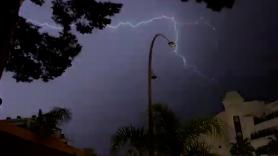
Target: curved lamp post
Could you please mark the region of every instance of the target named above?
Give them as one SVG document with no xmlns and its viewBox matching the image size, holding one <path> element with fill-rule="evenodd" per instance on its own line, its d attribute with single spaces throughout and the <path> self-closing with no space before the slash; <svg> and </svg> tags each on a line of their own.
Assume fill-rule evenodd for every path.
<svg viewBox="0 0 278 156">
<path fill-rule="evenodd" d="M 161 37 L 167 40 L 169 46 L 173 48 L 176 46 L 175 42 L 169 40 L 165 35 L 161 34 L 156 34 L 153 38 L 150 47 L 149 55 L 148 66 L 148 125 L 149 123 L 148 127 L 151 147 L 150 146 L 149 156 L 154 156 L 153 140 L 154 130 L 153 116 L 152 107 L 152 79 L 156 79 L 157 78 L 154 74 L 152 68 L 152 57 L 154 44 L 157 38 Z"/>
</svg>

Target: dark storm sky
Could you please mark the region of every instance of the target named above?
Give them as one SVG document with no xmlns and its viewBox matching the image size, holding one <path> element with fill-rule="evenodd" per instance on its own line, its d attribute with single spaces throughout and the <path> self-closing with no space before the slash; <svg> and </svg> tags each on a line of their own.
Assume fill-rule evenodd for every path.
<svg viewBox="0 0 278 156">
<path fill-rule="evenodd" d="M 163 15 L 176 17 L 179 34 L 178 52 L 186 58 L 188 67 L 184 67 L 182 60 L 169 48 L 164 40 L 159 40 L 155 46 L 154 67 L 156 73 L 159 77 L 154 84 L 154 98 L 156 102 L 166 103 L 184 118 L 217 114 L 222 108 L 221 101 L 226 91 L 237 90 L 248 99 L 261 99 L 270 100 L 277 99 L 278 83 L 278 53 L 277 34 L 278 22 L 276 18 L 278 11 L 278 0 L 249 0 L 237 1 L 232 10 L 225 10 L 220 13 L 210 11 L 203 5 L 192 3 L 183 3 L 178 0 L 114 0 L 124 4 L 121 13 L 114 17 L 112 25 L 115 25 L 122 21 L 128 21 L 135 24 L 139 22 Z M 0 83 L 0 96 L 5 100 L 0 109 L 0 117 L 21 115 L 28 116 L 37 112 L 40 107 L 46 111 L 55 106 L 62 106 L 72 109 L 73 117 L 71 122 L 64 126 L 66 134 L 74 145 L 81 147 L 94 147 L 101 155 L 108 155 L 110 137 L 117 128 L 131 123 L 138 124 L 146 120 L 145 112 L 147 104 L 146 83 L 147 55 L 149 44 L 153 35 L 159 32 L 163 33 L 171 39 L 175 39 L 175 33 L 172 21 L 162 19 L 136 28 L 124 27 L 117 29 L 108 29 L 93 32 L 93 34 L 84 36 L 78 35 L 83 48 L 82 53 L 75 59 L 71 68 L 66 71 L 64 75 L 48 83 L 37 82 L 29 83 L 16 83 L 9 73 L 5 73 Z M 36 21 L 52 23 L 50 16 L 50 10 L 34 6 L 26 1 L 21 11 L 23 16 Z M 203 18 L 198 24 L 187 24 L 194 21 Z M 57 30 L 46 29 L 53 34 Z M 216 27 L 215 32 L 208 24 Z"/>
</svg>

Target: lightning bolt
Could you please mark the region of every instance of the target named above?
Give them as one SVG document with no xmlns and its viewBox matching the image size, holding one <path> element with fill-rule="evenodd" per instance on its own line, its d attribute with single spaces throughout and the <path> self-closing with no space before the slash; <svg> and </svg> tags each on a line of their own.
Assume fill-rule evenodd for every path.
<svg viewBox="0 0 278 156">
<path fill-rule="evenodd" d="M 160 15 L 162 16 L 155 17 L 148 20 L 145 20 L 134 24 L 130 22 L 121 22 L 115 25 L 108 25 L 107 27 L 111 29 L 117 29 L 123 26 L 128 26 L 132 28 L 136 28 L 142 26 L 142 25 L 146 25 L 159 20 L 168 20 L 172 22 L 175 35 L 175 39 L 174 42 L 176 43 L 176 47 L 174 51 L 174 52 L 182 61 L 185 68 L 187 64 L 186 58 L 182 55 L 179 52 L 178 54 L 179 38 L 178 23 L 175 17 L 165 16 L 167 15 Z M 182 25 L 196 25 L 203 24 L 210 28 L 211 30 L 216 31 L 216 28 L 212 25 L 204 20 L 204 17 L 200 17 L 199 19 L 193 22 L 190 22 L 182 23 Z"/>
<path fill-rule="evenodd" d="M 107 27 L 111 29 L 117 29 L 123 26 L 128 26 L 132 28 L 136 28 L 142 26 L 142 25 L 146 25 L 153 22 L 160 20 L 168 20 L 172 22 L 174 27 L 175 37 L 175 38 L 174 42 L 176 43 L 176 47 L 174 51 L 176 55 L 182 59 L 184 66 L 186 66 L 186 60 L 184 56 L 183 56 L 179 53 L 178 52 L 178 46 L 179 34 L 177 26 L 178 25 L 176 19 L 173 17 L 171 17 L 163 15 L 161 16 L 152 18 L 148 20 L 142 21 L 135 24 L 128 22 L 121 22 L 116 25 L 112 26 L 114 25 L 108 25 Z"/>
<path fill-rule="evenodd" d="M 118 29 L 121 27 L 128 26 L 126 27 L 136 28 L 145 25 L 161 20 L 166 20 L 170 21 L 173 25 L 173 29 L 175 34 L 175 38 L 174 40 L 176 44 L 176 47 L 174 51 L 175 55 L 179 57 L 182 61 L 185 68 L 189 68 L 199 75 L 207 79 L 211 80 L 213 79 L 209 78 L 199 70 L 198 70 L 196 66 L 192 65 L 188 65 L 185 56 L 184 56 L 178 51 L 179 45 L 179 39 L 180 37 L 178 27 L 179 23 L 181 26 L 185 25 L 186 26 L 190 26 L 203 25 L 207 26 L 210 30 L 215 31 L 216 31 L 216 29 L 213 25 L 206 21 L 204 17 L 201 17 L 195 21 L 191 22 L 188 22 L 178 23 L 175 17 L 174 17 L 163 15 L 156 17 L 146 20 L 141 21 L 137 23 L 132 23 L 127 21 L 125 22 L 119 22 L 118 24 L 114 25 L 107 25 L 107 28 L 112 29 Z M 33 23 L 34 24 L 42 27 L 46 29 L 51 29 L 60 30 L 64 29 L 62 27 L 47 23 L 47 22 L 42 23 L 32 19 L 28 19 L 28 21 Z"/>
</svg>

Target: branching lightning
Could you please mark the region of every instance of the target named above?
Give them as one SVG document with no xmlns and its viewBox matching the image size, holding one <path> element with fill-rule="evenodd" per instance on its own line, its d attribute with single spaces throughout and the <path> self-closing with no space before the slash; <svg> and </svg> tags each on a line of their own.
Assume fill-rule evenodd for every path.
<svg viewBox="0 0 278 156">
<path fill-rule="evenodd" d="M 142 26 L 142 25 L 146 25 L 159 20 L 168 20 L 173 24 L 173 28 L 175 35 L 175 37 L 174 42 L 176 43 L 176 47 L 174 51 L 174 52 L 178 57 L 182 59 L 184 67 L 186 67 L 187 63 L 186 62 L 186 58 L 178 52 L 179 40 L 178 22 L 177 21 L 175 18 L 176 17 L 165 16 L 167 15 L 160 15 L 162 16 L 155 17 L 148 20 L 141 21 L 137 23 L 134 24 L 130 22 L 121 22 L 115 25 L 108 25 L 107 27 L 111 29 L 117 29 L 123 26 L 128 26 L 132 28 L 136 28 Z M 203 24 L 210 28 L 210 29 L 214 31 L 217 29 L 209 23 L 204 21 L 204 18 L 202 17 L 197 20 L 193 22 L 182 23 L 182 25 L 196 25 Z"/>
<path fill-rule="evenodd" d="M 175 47 L 174 53 L 182 60 L 184 68 L 189 68 L 193 71 L 198 75 L 208 80 L 212 81 L 215 79 L 210 78 L 200 71 L 196 66 L 187 64 L 186 58 L 178 51 L 179 45 L 179 36 L 180 36 L 178 28 L 178 24 L 179 24 L 175 18 L 176 17 L 165 16 L 167 15 L 160 15 L 162 16 L 155 17 L 148 20 L 141 21 L 137 23 L 134 24 L 130 22 L 121 22 L 115 25 L 108 25 L 108 28 L 113 29 L 117 29 L 123 26 L 128 26 L 132 28 L 136 28 L 141 26 L 144 25 L 149 24 L 156 21 L 161 20 L 169 20 L 173 25 L 173 29 L 175 34 L 175 38 L 174 40 L 176 44 L 176 49 Z M 216 29 L 213 25 L 206 21 L 205 21 L 204 17 L 200 17 L 199 19 L 193 22 L 184 22 L 179 25 L 195 26 L 201 24 L 207 26 L 210 30 L 215 31 L 216 31 Z"/>
<path fill-rule="evenodd" d="M 200 71 L 193 65 L 188 65 L 185 56 L 184 56 L 178 51 L 179 45 L 179 40 L 180 36 L 179 32 L 178 25 L 183 26 L 191 26 L 202 25 L 200 24 L 207 26 L 210 30 L 215 31 L 216 31 L 216 28 L 208 22 L 202 17 L 201 17 L 197 20 L 193 22 L 188 22 L 178 23 L 175 17 L 165 16 L 167 15 L 162 15 L 157 17 L 156 17 L 146 20 L 141 21 L 137 23 L 132 23 L 127 21 L 125 22 L 119 22 L 118 24 L 114 25 L 108 25 L 107 28 L 114 29 L 118 29 L 125 26 L 128 27 L 134 28 L 134 29 L 139 27 L 145 25 L 161 20 L 166 20 L 170 21 L 173 25 L 173 30 L 175 34 L 175 38 L 174 40 L 176 44 L 176 47 L 174 51 L 175 55 L 176 55 L 182 60 L 184 67 L 192 69 L 194 72 L 203 77 L 207 79 L 211 79 L 204 74 Z M 46 29 L 49 29 L 62 30 L 62 27 L 50 24 L 46 22 L 44 23 L 39 22 L 35 20 L 29 19 L 27 20 L 34 24 L 42 27 Z"/>
<path fill-rule="evenodd" d="M 133 24 L 129 22 L 121 22 L 116 25 L 112 26 L 114 25 L 109 25 L 108 28 L 115 29 L 117 29 L 123 26 L 128 26 L 132 28 L 136 28 L 141 26 L 144 25 L 160 20 L 164 20 L 163 19 L 171 21 L 173 24 L 174 31 L 175 33 L 175 37 L 174 42 L 176 43 L 176 47 L 174 51 L 176 55 L 182 59 L 184 65 L 186 65 L 186 60 L 184 56 L 183 56 L 179 53 L 178 52 L 178 48 L 179 34 L 177 26 L 177 22 L 175 18 L 173 17 L 171 17 L 163 15 L 161 16 L 155 17 L 148 20 L 142 21 L 135 24 Z"/>
</svg>

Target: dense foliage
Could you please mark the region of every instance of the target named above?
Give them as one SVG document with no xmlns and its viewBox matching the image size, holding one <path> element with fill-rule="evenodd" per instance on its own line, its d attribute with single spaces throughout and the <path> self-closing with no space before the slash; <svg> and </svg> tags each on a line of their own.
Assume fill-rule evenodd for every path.
<svg viewBox="0 0 278 156">
<path fill-rule="evenodd" d="M 80 52 L 82 48 L 76 37 L 72 32 L 72 28 L 75 28 L 77 32 L 84 34 L 87 33 L 91 33 L 95 29 L 102 29 L 111 23 L 111 16 L 119 13 L 122 6 L 122 4 L 107 2 L 98 2 L 94 0 L 51 0 L 52 18 L 62 29 L 58 36 L 52 36 L 47 33 L 43 33 L 40 31 L 40 27 L 26 21 L 27 20 L 20 16 L 16 22 L 16 26 L 13 31 L 9 48 L 9 53 L 6 68 L 6 70 L 14 73 L 14 78 L 18 81 L 30 82 L 37 79 L 40 79 L 44 81 L 49 81 L 63 74 L 66 69 L 71 66 L 71 64 L 74 59 Z M 30 0 L 40 6 L 44 6 L 45 0 Z"/>
</svg>

